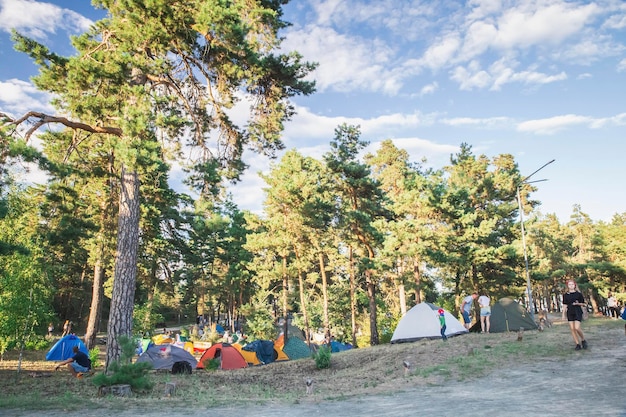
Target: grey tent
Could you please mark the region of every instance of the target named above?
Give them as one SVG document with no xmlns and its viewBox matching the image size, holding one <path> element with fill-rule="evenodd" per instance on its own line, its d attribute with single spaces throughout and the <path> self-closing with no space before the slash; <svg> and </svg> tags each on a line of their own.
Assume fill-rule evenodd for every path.
<svg viewBox="0 0 626 417">
<path fill-rule="evenodd" d="M 184 361 L 189 363 L 194 370 L 197 365 L 197 360 L 188 352 L 183 349 L 173 345 L 167 344 L 163 344 L 161 345 L 155 345 L 148 348 L 137 360 L 137 362 L 147 362 L 151 363 L 154 369 L 167 369 L 171 370 L 174 363 L 177 362 Z"/>
<path fill-rule="evenodd" d="M 521 328 L 528 330 L 537 329 L 536 323 L 531 319 L 530 315 L 519 303 L 512 299 L 506 297 L 497 301 L 492 307 L 490 321 L 490 332 L 499 333 L 497 332 L 517 331 Z"/>
</svg>

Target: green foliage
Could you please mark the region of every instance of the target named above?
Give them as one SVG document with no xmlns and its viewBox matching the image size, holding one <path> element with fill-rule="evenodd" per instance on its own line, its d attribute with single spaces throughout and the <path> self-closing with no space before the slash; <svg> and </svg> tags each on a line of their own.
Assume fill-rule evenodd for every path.
<svg viewBox="0 0 626 417">
<path fill-rule="evenodd" d="M 153 331 L 157 323 L 165 321 L 164 320 L 163 316 L 155 311 L 157 307 L 155 301 L 150 301 L 135 307 L 133 311 L 133 329 L 137 332 L 147 333 Z"/>
<path fill-rule="evenodd" d="M 210 327 L 206 328 L 201 340 L 207 342 L 216 343 L 220 340 L 221 336 L 219 334 L 216 329 L 216 323 L 212 323 Z"/>
<path fill-rule="evenodd" d="M 274 321 L 269 309 L 264 305 L 260 303 L 254 305 L 249 304 L 241 307 L 242 312 L 245 314 L 247 321 L 247 333 L 250 341 L 255 340 L 273 340 L 276 336 L 276 330 L 274 326 Z"/>
<path fill-rule="evenodd" d="M 218 358 L 211 358 L 211 359 L 204 361 L 204 366 L 207 371 L 214 371 L 219 369 L 221 364 L 220 359 Z"/>
<path fill-rule="evenodd" d="M 51 345 L 52 342 L 41 336 L 34 336 L 36 337 L 31 337 L 25 341 L 25 345 L 24 346 L 26 350 L 43 350 L 48 349 Z"/>
<path fill-rule="evenodd" d="M 396 327 L 398 323 L 401 318 L 399 315 L 389 314 L 381 314 L 378 316 L 379 340 L 380 344 L 385 344 L 390 342 Z"/>
<path fill-rule="evenodd" d="M 189 329 L 186 327 L 182 327 L 180 330 L 180 336 L 182 337 L 189 338 L 190 334 Z"/>
<path fill-rule="evenodd" d="M 100 349 L 97 347 L 95 347 L 89 350 L 89 357 L 91 361 L 92 369 L 98 368 L 102 365 L 100 359 Z"/>
<path fill-rule="evenodd" d="M 8 338 L 0 336 L 0 358 L 3 358 L 4 353 L 11 348 L 15 347 L 15 340 L 12 340 Z"/>
<path fill-rule="evenodd" d="M 330 368 L 331 364 L 331 348 L 323 344 L 313 355 L 317 369 L 325 369 Z"/>
<path fill-rule="evenodd" d="M 154 385 L 148 376 L 148 371 L 152 369 L 152 365 L 147 362 L 131 362 L 135 352 L 136 345 L 132 338 L 124 336 L 119 336 L 119 344 L 122 350 L 120 361 L 116 361 L 109 365 L 108 373 L 101 373 L 94 376 L 92 380 L 96 386 L 109 386 L 119 384 L 128 384 L 136 391 L 145 391 L 151 389 Z"/>
<path fill-rule="evenodd" d="M 25 342 L 35 335 L 35 330 L 48 320 L 50 316 L 50 301 L 52 294 L 52 286 L 42 260 L 43 254 L 42 242 L 37 232 L 35 209 L 35 202 L 29 199 L 27 195 L 15 189 L 7 199 L 8 214 L 0 221 L 0 241 L 10 245 L 24 247 L 23 251 L 12 251 L 0 257 L 0 338 L 10 341 Z"/>
</svg>

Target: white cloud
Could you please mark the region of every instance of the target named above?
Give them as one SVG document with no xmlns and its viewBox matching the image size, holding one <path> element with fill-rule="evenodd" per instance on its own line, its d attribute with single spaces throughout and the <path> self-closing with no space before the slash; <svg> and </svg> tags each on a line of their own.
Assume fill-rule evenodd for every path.
<svg viewBox="0 0 626 417">
<path fill-rule="evenodd" d="M 420 92 L 420 96 L 423 96 L 433 94 L 438 90 L 439 86 L 439 85 L 436 81 L 434 82 L 426 85 L 421 88 Z"/>
<path fill-rule="evenodd" d="M 566 39 L 579 33 L 586 25 L 591 23 L 600 11 L 598 6 L 594 3 L 585 5 L 580 5 L 562 1 L 545 2 L 541 1 L 524 1 L 518 5 L 505 11 L 497 21 L 498 33 L 494 41 L 494 45 L 503 49 L 518 48 L 526 48 L 537 45 L 557 45 Z"/>
<path fill-rule="evenodd" d="M 393 50 L 380 40 L 359 38 L 343 35 L 330 28 L 309 26 L 301 30 L 296 30 L 289 32 L 283 45 L 286 50 L 298 50 L 307 60 L 318 62 L 319 66 L 314 72 L 313 76 L 316 81 L 318 91 L 322 92 L 329 89 L 344 92 L 356 90 L 382 92 L 388 94 L 395 94 L 401 86 L 403 75 L 402 71 L 395 71 L 391 62 L 394 54 Z"/>
<path fill-rule="evenodd" d="M 497 34 L 497 28 L 492 24 L 480 21 L 472 23 L 468 29 L 466 34 L 463 40 L 463 44 L 459 54 L 458 60 L 463 62 L 474 58 L 481 55 L 489 49 L 491 43 Z"/>
<path fill-rule="evenodd" d="M 488 128 L 501 127 L 499 128 L 507 127 L 512 123 L 512 119 L 508 117 L 475 118 L 463 117 L 458 117 L 456 118 L 445 118 L 440 120 L 441 123 L 452 126 L 456 127 L 469 126 L 484 127 Z"/>
<path fill-rule="evenodd" d="M 481 19 L 498 12 L 502 9 L 502 0 L 470 0 L 468 3 L 468 7 L 470 7 L 471 11 L 468 16 L 469 20 Z"/>
<path fill-rule="evenodd" d="M 526 121 L 518 124 L 517 130 L 523 132 L 530 132 L 532 133 L 549 135 L 570 127 L 580 125 L 590 124 L 593 120 L 592 118 L 571 114 L 558 116 L 549 118 L 532 120 Z"/>
<path fill-rule="evenodd" d="M 8 31 L 15 29 L 28 36 L 38 39 L 46 39 L 48 34 L 54 34 L 59 28 L 70 32 L 81 32 L 86 31 L 93 22 L 81 15 L 71 10 L 62 8 L 52 4 L 30 0 L 0 0 L 0 30 Z"/>
<path fill-rule="evenodd" d="M 50 111 L 54 109 L 49 105 L 50 95 L 36 89 L 31 83 L 15 79 L 11 79 L 4 82 L 0 80 L 0 101 L 3 111 L 10 113 L 17 117 L 29 111 Z"/>
<path fill-rule="evenodd" d="M 471 91 L 475 88 L 484 88 L 488 86 L 492 83 L 492 78 L 487 71 L 482 70 L 478 61 L 472 61 L 467 68 L 460 66 L 457 67 L 451 71 L 451 79 L 457 82 L 461 90 Z"/>
<path fill-rule="evenodd" d="M 620 72 L 626 71 L 626 58 L 620 61 L 617 66 L 617 71 Z"/>
<path fill-rule="evenodd" d="M 461 44 L 461 40 L 457 33 L 451 33 L 439 39 L 425 51 L 421 60 L 421 64 L 433 70 L 435 70 L 449 65 L 455 56 Z"/>
<path fill-rule="evenodd" d="M 619 30 L 626 28 L 626 12 L 621 12 L 621 13 L 614 15 L 609 16 L 602 26 L 604 28 L 610 29 Z"/>
</svg>

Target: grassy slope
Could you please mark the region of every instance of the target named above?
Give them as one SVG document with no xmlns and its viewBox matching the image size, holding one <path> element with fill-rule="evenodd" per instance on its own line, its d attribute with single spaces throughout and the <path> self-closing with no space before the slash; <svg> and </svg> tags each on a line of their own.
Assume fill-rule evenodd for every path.
<svg viewBox="0 0 626 417">
<path fill-rule="evenodd" d="M 17 352 L 9 352 L 0 367 L 0 409 L 48 410 L 89 408 L 124 409 L 132 408 L 149 409 L 174 406 L 203 408 L 231 404 L 255 404 L 267 402 L 293 403 L 326 400 L 338 400 L 349 397 L 389 393 L 410 387 L 443 384 L 449 379 L 466 380 L 480 377 L 493 369 L 523 363 L 562 359 L 575 354 L 567 324 L 558 322 L 544 332 L 526 331 L 521 342 L 517 342 L 517 334 L 471 334 L 452 338 L 445 343 L 440 340 L 427 340 L 411 343 L 370 347 L 333 354 L 330 369 L 317 370 L 312 359 L 282 362 L 232 371 L 199 371 L 189 376 L 154 373 L 152 377 L 155 385 L 151 392 L 139 394 L 127 399 L 97 396 L 97 390 L 90 378 L 80 379 L 72 378 L 67 371 L 54 372 L 55 363 L 44 361 L 45 352 L 25 352 L 21 373 L 17 374 Z M 582 325 L 593 348 L 600 346 L 607 331 L 615 332 L 623 326 L 623 320 L 614 321 L 604 318 L 593 318 Z M 175 382 L 177 386 L 176 395 L 170 399 L 163 394 L 167 382 Z M 313 394 L 306 395 L 305 379 L 313 379 Z M 411 365 L 407 373 L 402 362 L 407 360 Z"/>
</svg>

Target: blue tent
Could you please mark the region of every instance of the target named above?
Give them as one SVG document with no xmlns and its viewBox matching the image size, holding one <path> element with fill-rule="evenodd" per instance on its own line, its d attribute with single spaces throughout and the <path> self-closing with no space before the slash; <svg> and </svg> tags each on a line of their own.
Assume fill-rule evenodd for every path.
<svg viewBox="0 0 626 417">
<path fill-rule="evenodd" d="M 248 351 L 255 352 L 259 361 L 264 364 L 272 363 L 276 359 L 274 355 L 274 345 L 273 341 L 263 340 L 256 340 L 246 345 L 241 349 Z"/>
<path fill-rule="evenodd" d="M 65 360 L 73 356 L 74 354 L 72 350 L 74 346 L 79 346 L 79 350 L 89 355 L 89 352 L 85 345 L 76 335 L 70 334 L 60 339 L 50 350 L 46 355 L 46 360 L 53 361 L 60 361 Z"/>
</svg>

